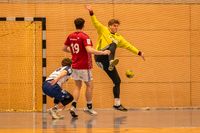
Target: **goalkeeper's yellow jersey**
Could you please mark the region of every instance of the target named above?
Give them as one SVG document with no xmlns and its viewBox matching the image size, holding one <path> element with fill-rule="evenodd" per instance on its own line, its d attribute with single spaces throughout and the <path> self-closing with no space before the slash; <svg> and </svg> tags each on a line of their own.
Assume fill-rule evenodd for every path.
<svg viewBox="0 0 200 133">
<path fill-rule="evenodd" d="M 93 25 L 94 25 L 97 30 L 98 36 L 97 44 L 96 45 L 96 49 L 98 50 L 102 50 L 106 49 L 109 45 L 110 44 L 113 42 L 117 44 L 117 47 L 119 47 L 127 49 L 133 53 L 136 54 L 138 54 L 139 50 L 136 48 L 122 37 L 121 35 L 117 33 L 113 34 L 109 31 L 108 27 L 105 26 L 98 21 L 95 15 L 92 15 L 91 17 Z"/>
</svg>

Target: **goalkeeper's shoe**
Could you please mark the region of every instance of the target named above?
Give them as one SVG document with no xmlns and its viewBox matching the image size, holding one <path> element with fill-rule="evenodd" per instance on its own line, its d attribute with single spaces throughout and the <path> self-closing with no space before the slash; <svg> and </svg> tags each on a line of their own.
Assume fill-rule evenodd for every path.
<svg viewBox="0 0 200 133">
<path fill-rule="evenodd" d="M 118 106 L 114 105 L 113 108 L 120 111 L 128 111 L 126 108 L 121 105 Z"/>
<path fill-rule="evenodd" d="M 110 59 L 109 64 L 108 70 L 111 71 L 112 71 L 117 64 L 118 64 L 119 60 L 120 59 L 113 59 L 115 60 L 111 60 Z"/>
</svg>

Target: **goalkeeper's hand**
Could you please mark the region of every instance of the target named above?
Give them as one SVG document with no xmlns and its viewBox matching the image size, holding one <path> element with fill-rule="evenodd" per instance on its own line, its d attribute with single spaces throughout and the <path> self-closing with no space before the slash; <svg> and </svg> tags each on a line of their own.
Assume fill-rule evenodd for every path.
<svg viewBox="0 0 200 133">
<path fill-rule="evenodd" d="M 138 55 L 141 56 L 144 61 L 145 61 L 144 53 L 140 51 L 139 50 Z"/>
<path fill-rule="evenodd" d="M 93 10 L 91 5 L 87 5 L 85 6 L 88 11 L 90 12 L 94 11 Z"/>
</svg>

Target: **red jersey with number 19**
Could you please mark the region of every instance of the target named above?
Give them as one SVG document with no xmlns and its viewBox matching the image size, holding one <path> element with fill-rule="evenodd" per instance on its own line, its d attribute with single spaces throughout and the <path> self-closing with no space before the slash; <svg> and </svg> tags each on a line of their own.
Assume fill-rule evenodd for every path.
<svg viewBox="0 0 200 133">
<path fill-rule="evenodd" d="M 85 46 L 92 46 L 92 43 L 88 35 L 82 32 L 74 32 L 72 33 L 68 36 L 66 42 L 65 40 L 65 45 L 69 46 L 71 50 L 72 56 L 72 68 L 75 69 L 91 69 L 92 67 L 92 57 L 90 53 L 87 53 Z"/>
</svg>

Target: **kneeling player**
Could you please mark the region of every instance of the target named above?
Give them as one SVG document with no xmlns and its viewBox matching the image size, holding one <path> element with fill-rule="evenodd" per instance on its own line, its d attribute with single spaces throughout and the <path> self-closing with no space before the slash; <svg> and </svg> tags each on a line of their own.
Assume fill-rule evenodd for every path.
<svg viewBox="0 0 200 133">
<path fill-rule="evenodd" d="M 72 101 L 73 101 L 73 97 L 70 93 L 65 90 L 64 90 L 61 88 L 63 83 L 65 83 L 69 78 L 72 72 L 71 65 L 71 59 L 67 58 L 64 58 L 61 63 L 62 65 L 62 66 L 58 68 L 52 73 L 50 75 L 46 80 L 43 85 L 43 92 L 47 95 L 53 98 L 54 98 L 54 102 L 55 106 L 50 109 L 49 108 L 49 112 L 53 119 L 60 119 L 65 117 L 60 115 L 58 113 L 58 105 L 60 102 L 63 106 L 63 110 L 64 108 L 64 107 Z"/>
</svg>

